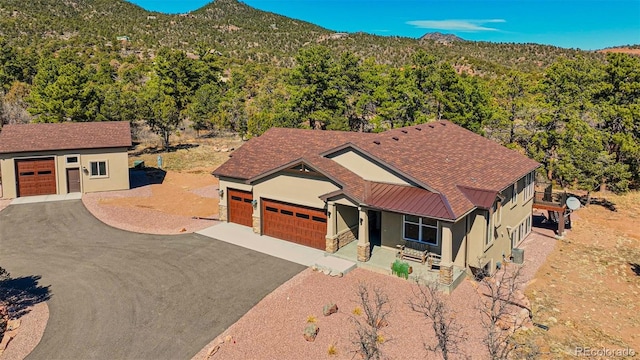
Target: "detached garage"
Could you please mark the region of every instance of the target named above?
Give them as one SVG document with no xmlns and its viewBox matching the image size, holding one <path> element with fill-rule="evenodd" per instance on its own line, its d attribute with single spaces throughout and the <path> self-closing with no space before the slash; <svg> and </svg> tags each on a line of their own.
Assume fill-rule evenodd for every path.
<svg viewBox="0 0 640 360">
<path fill-rule="evenodd" d="M 93 122 L 84 123 L 33 124 L 5 125 L 0 132 L 0 176 L 2 187 L 1 197 L 7 199 L 27 196 L 92 192 L 129 189 L 128 157 L 127 150 L 132 145 L 129 122 Z"/>
</svg>

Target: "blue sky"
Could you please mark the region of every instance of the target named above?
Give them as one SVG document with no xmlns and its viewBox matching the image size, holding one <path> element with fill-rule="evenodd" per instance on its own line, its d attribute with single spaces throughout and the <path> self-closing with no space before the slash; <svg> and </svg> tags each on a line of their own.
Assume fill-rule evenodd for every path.
<svg viewBox="0 0 640 360">
<path fill-rule="evenodd" d="M 640 0 L 566 0 L 562 1 L 542 0 L 244 0 L 245 3 L 256 8 L 311 22 L 335 31 L 355 32 L 360 31 L 382 35 L 394 35 L 412 37 L 419 37 L 428 32 L 452 33 L 468 40 L 500 42 L 537 43 L 588 50 L 627 44 L 640 44 Z M 210 2 L 209 0 L 129 0 L 149 10 L 171 13 L 182 13 L 199 8 Z"/>
</svg>

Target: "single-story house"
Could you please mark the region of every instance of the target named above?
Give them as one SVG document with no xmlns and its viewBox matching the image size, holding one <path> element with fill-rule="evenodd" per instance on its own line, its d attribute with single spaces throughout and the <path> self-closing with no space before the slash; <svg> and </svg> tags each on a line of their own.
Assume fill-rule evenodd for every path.
<svg viewBox="0 0 640 360">
<path fill-rule="evenodd" d="M 0 132 L 0 175 L 2 179 L 2 198 L 8 199 L 12 198 L 37 195 L 64 194 L 76 192 L 85 193 L 101 191 L 129 189 L 128 148 L 132 145 L 130 126 L 128 122 L 98 122 L 76 123 L 46 123 L 5 125 Z"/>
<path fill-rule="evenodd" d="M 472 267 L 493 270 L 531 230 L 535 171 L 541 164 L 519 153 L 447 121 L 439 121 L 394 129 L 379 133 L 365 133 L 274 128 L 251 140 L 233 153 L 231 158 L 213 172 L 220 182 L 220 219 L 252 227 L 254 232 L 325 250 L 331 254 L 352 241 L 357 241 L 359 261 L 368 261 L 372 246 L 389 247 L 395 249 L 397 245 L 418 244 L 441 256 L 440 276 L 450 279 L 454 267 L 468 270 Z"/>
</svg>

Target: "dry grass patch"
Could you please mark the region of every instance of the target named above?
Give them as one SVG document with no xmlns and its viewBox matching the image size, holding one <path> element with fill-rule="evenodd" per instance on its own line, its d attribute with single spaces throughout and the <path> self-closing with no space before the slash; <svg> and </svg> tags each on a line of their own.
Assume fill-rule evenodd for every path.
<svg viewBox="0 0 640 360">
<path fill-rule="evenodd" d="M 573 358 L 576 347 L 607 348 L 613 349 L 630 348 L 640 351 L 640 335 L 637 330 L 640 323 L 640 274 L 637 267 L 640 260 L 640 234 L 637 221 L 640 216 L 640 193 L 636 192 L 622 196 L 606 195 L 607 199 L 617 204 L 618 212 L 612 212 L 602 207 L 593 205 L 579 210 L 576 214 L 573 228 L 565 240 L 559 242 L 556 248 L 536 275 L 537 281 L 527 289 L 537 321 L 550 326 L 549 332 L 537 332 L 537 337 L 548 346 L 548 350 L 557 358 Z"/>
</svg>

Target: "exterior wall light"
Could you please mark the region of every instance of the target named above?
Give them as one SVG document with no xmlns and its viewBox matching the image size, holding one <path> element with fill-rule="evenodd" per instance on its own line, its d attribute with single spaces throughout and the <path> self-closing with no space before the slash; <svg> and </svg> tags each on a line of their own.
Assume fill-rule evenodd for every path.
<svg viewBox="0 0 640 360">
<path fill-rule="evenodd" d="M 223 198 L 224 194 L 224 190 L 223 189 L 219 189 L 218 192 L 220 198 Z"/>
<path fill-rule="evenodd" d="M 256 208 L 258 201 L 255 199 L 251 201 L 251 203 L 254 209 Z"/>
</svg>

